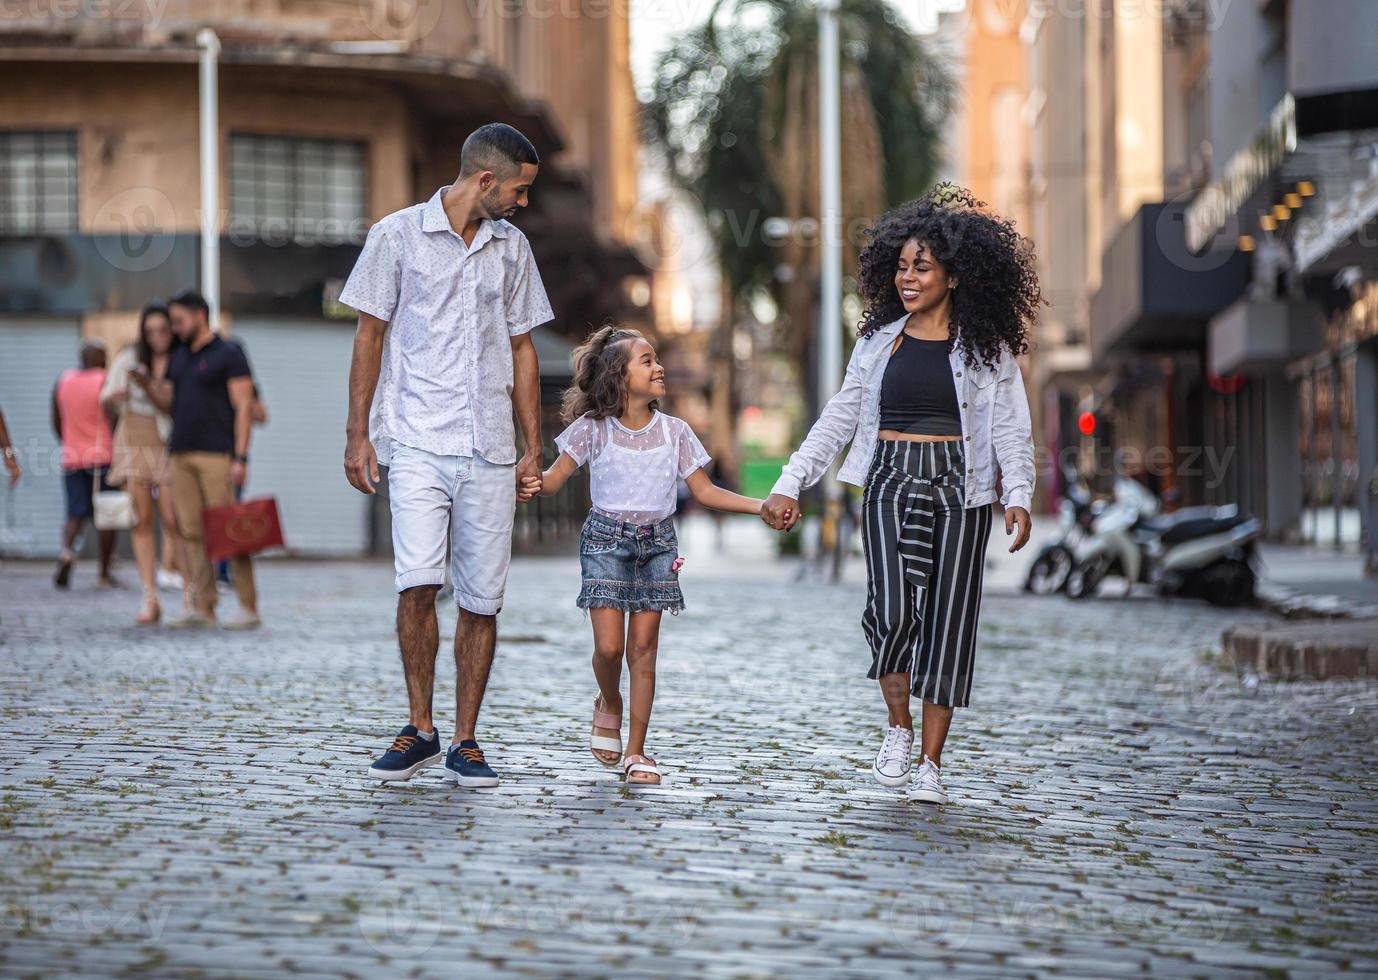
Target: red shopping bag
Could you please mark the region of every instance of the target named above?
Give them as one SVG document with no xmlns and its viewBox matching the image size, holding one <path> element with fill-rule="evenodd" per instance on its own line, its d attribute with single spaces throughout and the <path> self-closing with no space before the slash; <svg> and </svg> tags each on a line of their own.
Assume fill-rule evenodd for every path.
<svg viewBox="0 0 1378 980">
<path fill-rule="evenodd" d="M 216 562 L 235 557 L 255 554 L 273 547 L 284 546 L 284 540 L 276 500 L 272 497 L 262 497 L 226 506 L 204 509 L 202 514 L 205 547 L 209 561 Z"/>
</svg>

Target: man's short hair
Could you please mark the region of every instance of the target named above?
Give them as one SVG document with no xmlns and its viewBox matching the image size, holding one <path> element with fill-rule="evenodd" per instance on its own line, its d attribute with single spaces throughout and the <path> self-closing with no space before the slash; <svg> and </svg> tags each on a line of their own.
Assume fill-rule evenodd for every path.
<svg viewBox="0 0 1378 980">
<path fill-rule="evenodd" d="M 209 305 L 203 296 L 194 289 L 186 289 L 172 296 L 168 301 L 168 306 L 177 305 L 191 310 L 198 311 L 209 317 Z"/>
<path fill-rule="evenodd" d="M 492 171 L 501 179 L 510 179 L 523 164 L 539 165 L 540 159 L 532 143 L 520 132 L 510 125 L 499 123 L 490 123 L 479 128 L 468 136 L 462 147 L 460 177 L 468 177 L 485 170 Z"/>
</svg>

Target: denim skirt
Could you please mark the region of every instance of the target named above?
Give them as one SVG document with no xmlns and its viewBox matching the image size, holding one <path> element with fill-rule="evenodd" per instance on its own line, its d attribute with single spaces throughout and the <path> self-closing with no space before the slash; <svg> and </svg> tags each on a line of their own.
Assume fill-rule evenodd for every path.
<svg viewBox="0 0 1378 980">
<path fill-rule="evenodd" d="M 582 586 L 576 602 L 579 608 L 614 608 L 628 612 L 657 611 L 679 612 L 685 607 L 677 573 L 671 568 L 678 555 L 678 543 L 672 520 L 667 518 L 655 524 L 637 525 L 619 521 L 597 512 L 591 512 L 583 525 L 580 538 Z"/>
</svg>

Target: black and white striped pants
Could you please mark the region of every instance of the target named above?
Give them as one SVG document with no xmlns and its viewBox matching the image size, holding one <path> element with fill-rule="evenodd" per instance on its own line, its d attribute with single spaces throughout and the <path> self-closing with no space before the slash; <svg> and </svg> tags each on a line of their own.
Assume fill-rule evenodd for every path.
<svg viewBox="0 0 1378 980">
<path fill-rule="evenodd" d="M 984 557 L 992 522 L 993 506 L 964 509 L 964 454 L 961 440 L 926 442 L 880 440 L 863 491 L 863 536 L 868 574 L 868 599 L 862 625 L 873 655 L 868 677 L 874 679 L 893 673 L 910 673 L 913 694 L 939 705 L 965 708 L 969 701 L 982 589 Z"/>
</svg>

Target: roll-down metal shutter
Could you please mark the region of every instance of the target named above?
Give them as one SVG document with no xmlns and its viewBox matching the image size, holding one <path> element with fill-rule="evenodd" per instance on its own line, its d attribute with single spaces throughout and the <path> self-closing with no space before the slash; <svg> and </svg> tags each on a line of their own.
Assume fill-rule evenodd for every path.
<svg viewBox="0 0 1378 980">
<path fill-rule="evenodd" d="M 269 414 L 269 424 L 253 429 L 246 497 L 272 495 L 277 497 L 287 545 L 294 553 L 322 555 L 363 555 L 368 545 L 368 499 L 348 485 L 343 472 L 348 376 L 354 336 L 353 324 L 315 320 L 270 320 L 256 317 L 235 320 L 232 337 L 242 340 Z"/>
<path fill-rule="evenodd" d="M 59 443 L 51 428 L 51 393 L 58 377 L 65 369 L 77 367 L 81 331 L 73 320 L 2 316 L 0 320 L 0 405 L 24 472 L 16 489 L 8 489 L 8 478 L 0 468 L 0 554 L 16 557 L 55 557 L 60 548 L 65 507 Z"/>
</svg>

